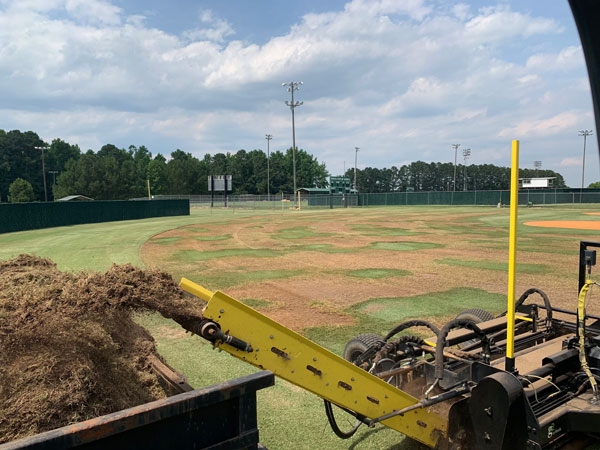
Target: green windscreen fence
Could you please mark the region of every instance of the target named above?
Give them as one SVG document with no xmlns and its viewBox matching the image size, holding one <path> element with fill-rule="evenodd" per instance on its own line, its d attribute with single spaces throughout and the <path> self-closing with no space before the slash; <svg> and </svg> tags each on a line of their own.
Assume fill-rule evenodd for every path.
<svg viewBox="0 0 600 450">
<path fill-rule="evenodd" d="M 398 192 L 375 194 L 359 194 L 359 206 L 414 205 L 496 205 L 500 203 L 507 206 L 510 202 L 510 190 L 497 190 L 495 191 L 447 191 L 439 192 L 435 191 L 423 192 Z M 518 196 L 519 205 L 543 205 L 589 203 L 600 203 L 600 189 L 548 189 L 546 190 L 520 190 Z"/>
<path fill-rule="evenodd" d="M 188 199 L 174 200 L 117 201 L 52 202 L 41 203 L 0 204 L 0 233 L 91 223 L 142 219 L 156 217 L 190 215 L 190 204 Z"/>
<path fill-rule="evenodd" d="M 301 196 L 305 206 L 319 208 L 333 208 L 363 206 L 403 206 L 432 205 L 463 206 L 508 205 L 510 201 L 510 191 L 506 190 L 474 191 L 409 191 L 403 192 L 344 194 L 337 193 L 328 195 L 307 195 Z M 600 203 L 600 189 L 585 189 L 568 188 L 560 189 L 520 190 L 518 196 L 519 205 L 545 205 L 591 203 Z"/>
</svg>

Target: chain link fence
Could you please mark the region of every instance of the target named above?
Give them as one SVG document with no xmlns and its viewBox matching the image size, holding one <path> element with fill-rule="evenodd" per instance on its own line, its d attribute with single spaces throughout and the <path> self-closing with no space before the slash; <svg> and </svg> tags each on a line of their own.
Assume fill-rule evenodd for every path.
<svg viewBox="0 0 600 450">
<path fill-rule="evenodd" d="M 275 194 L 270 196 L 250 195 L 198 195 L 174 196 L 164 195 L 156 196 L 155 199 L 188 199 L 192 207 L 281 210 L 300 208 L 329 209 L 355 207 L 382 206 L 406 206 L 429 205 L 464 206 L 499 206 L 508 205 L 510 201 L 510 190 L 493 190 L 491 191 L 442 191 L 414 192 L 366 193 L 354 194 L 301 194 L 299 198 L 288 194 Z M 600 203 L 600 189 L 540 189 L 536 190 L 521 190 L 518 196 L 519 204 L 524 206 L 570 204 Z"/>
</svg>

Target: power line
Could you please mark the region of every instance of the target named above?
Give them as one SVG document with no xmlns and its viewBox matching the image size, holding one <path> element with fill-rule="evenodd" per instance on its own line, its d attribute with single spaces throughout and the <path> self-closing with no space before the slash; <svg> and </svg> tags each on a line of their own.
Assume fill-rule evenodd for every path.
<svg viewBox="0 0 600 450">
<path fill-rule="evenodd" d="M 355 157 L 354 176 L 354 188 L 356 194 L 357 192 L 357 154 L 359 150 L 359 147 L 355 147 Z"/>
<path fill-rule="evenodd" d="M 471 154 L 471 150 L 470 148 L 468 149 L 463 149 L 464 166 L 463 171 L 463 190 L 467 192 L 467 186 L 466 169 L 467 161 L 469 157 Z"/>
<path fill-rule="evenodd" d="M 586 141 L 587 137 L 593 135 L 593 134 L 592 130 L 579 130 L 578 135 L 584 137 L 583 155 L 582 168 L 582 176 L 581 189 L 584 189 L 584 185 L 585 165 L 586 145 Z"/>
<path fill-rule="evenodd" d="M 48 201 L 47 196 L 47 187 L 46 183 L 45 166 L 45 160 L 44 151 L 49 149 L 48 147 L 42 146 L 36 146 L 35 149 L 40 150 L 41 150 L 42 160 L 42 172 L 43 176 L 44 194 L 44 201 L 46 202 Z"/>
<path fill-rule="evenodd" d="M 268 202 L 270 199 L 270 166 L 270 140 L 274 137 L 270 134 L 266 134 L 265 137 L 268 143 L 267 152 L 267 180 L 268 198 Z"/>
<path fill-rule="evenodd" d="M 461 144 L 453 144 L 452 146 L 454 149 L 455 154 L 454 163 L 454 172 L 453 187 L 453 191 L 457 190 L 456 189 L 456 177 L 457 157 L 457 151 Z"/>
<path fill-rule="evenodd" d="M 291 93 L 291 102 L 286 101 L 285 104 L 290 107 L 292 118 L 293 151 L 293 187 L 294 204 L 296 207 L 296 192 L 297 188 L 296 183 L 296 154 L 295 131 L 295 114 L 294 112 L 296 107 L 303 105 L 303 101 L 294 101 L 294 91 L 298 91 L 303 82 L 299 82 L 294 82 L 282 83 L 282 86 L 287 87 L 287 91 Z"/>
</svg>

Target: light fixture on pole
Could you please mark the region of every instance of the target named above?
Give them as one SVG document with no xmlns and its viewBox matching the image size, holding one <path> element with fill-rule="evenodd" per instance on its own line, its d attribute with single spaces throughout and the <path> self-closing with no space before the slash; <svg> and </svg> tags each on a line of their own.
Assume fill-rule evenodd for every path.
<svg viewBox="0 0 600 450">
<path fill-rule="evenodd" d="M 43 176 L 44 194 L 44 201 L 47 202 L 47 188 L 46 183 L 45 164 L 45 160 L 44 151 L 49 149 L 47 148 L 49 147 L 41 146 L 36 146 L 35 149 L 40 150 L 41 150 L 42 154 L 42 172 Z"/>
<path fill-rule="evenodd" d="M 272 135 L 270 134 L 266 134 L 265 137 L 267 141 L 268 145 L 267 150 L 267 183 L 268 197 L 267 201 L 270 201 L 270 166 L 269 168 L 270 162 L 270 140 L 272 139 Z"/>
<path fill-rule="evenodd" d="M 467 161 L 469 157 L 471 154 L 471 149 L 463 149 L 464 166 L 463 173 L 463 190 L 467 192 L 467 189 L 466 168 Z"/>
<path fill-rule="evenodd" d="M 301 82 L 296 82 L 282 83 L 282 86 L 287 87 L 287 91 L 291 93 L 291 102 L 286 101 L 285 104 L 290 107 L 291 112 L 292 116 L 292 124 L 293 146 L 292 152 L 293 154 L 293 188 L 294 204 L 296 207 L 296 158 L 295 129 L 295 115 L 294 111 L 296 107 L 301 106 L 303 102 L 294 100 L 294 91 L 299 90 L 299 86 L 304 83 L 300 81 Z"/>
<path fill-rule="evenodd" d="M 583 191 L 584 187 L 584 180 L 585 168 L 586 146 L 586 141 L 587 137 L 593 135 L 593 134 L 592 130 L 580 130 L 578 133 L 579 136 L 583 136 L 584 138 L 583 154 L 582 171 L 582 177 L 581 188 Z"/>
<path fill-rule="evenodd" d="M 357 192 L 357 154 L 359 150 L 359 147 L 355 147 L 355 157 L 354 176 L 354 190 L 356 194 Z"/>
<path fill-rule="evenodd" d="M 457 190 L 456 189 L 456 178 L 457 158 L 457 151 L 459 147 L 462 144 L 453 144 L 452 146 L 454 149 L 455 154 L 454 163 L 454 172 L 453 187 L 453 191 Z"/>
</svg>

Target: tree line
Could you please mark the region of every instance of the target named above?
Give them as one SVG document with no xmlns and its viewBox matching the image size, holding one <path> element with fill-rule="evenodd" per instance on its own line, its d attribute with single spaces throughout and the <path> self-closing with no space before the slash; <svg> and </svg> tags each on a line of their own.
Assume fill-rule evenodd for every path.
<svg viewBox="0 0 600 450">
<path fill-rule="evenodd" d="M 401 191 L 425 191 L 506 190 L 510 188 L 511 169 L 507 167 L 501 167 L 489 164 L 477 165 L 459 165 L 455 167 L 453 163 L 427 162 L 417 161 L 408 165 L 404 165 L 399 168 L 395 167 L 381 169 L 368 167 L 362 170 L 357 170 L 356 183 L 359 192 L 378 193 Z M 553 188 L 567 188 L 562 175 L 551 170 L 529 169 L 519 169 L 519 178 L 554 177 Z M 346 176 L 353 177 L 353 169 L 346 171 Z"/>
<path fill-rule="evenodd" d="M 235 153 L 225 153 L 207 154 L 201 159 L 179 149 L 173 151 L 168 159 L 160 153 L 153 156 L 146 146 L 131 146 L 126 150 L 107 143 L 98 151 L 88 150 L 83 154 L 77 145 L 71 145 L 60 139 L 54 139 L 50 145 L 43 142 L 36 133 L 29 131 L 23 133 L 17 130 L 6 132 L 0 129 L 0 201 L 7 201 L 10 195 L 10 186 L 18 180 L 17 185 L 30 184 L 31 198 L 25 195 L 25 201 L 53 200 L 70 195 L 82 195 L 99 200 L 120 200 L 148 196 L 148 191 L 153 195 L 209 195 L 208 175 L 232 175 L 234 195 L 248 194 L 293 193 L 293 150 L 270 152 L 269 157 L 261 150 L 239 150 Z M 297 149 L 295 153 L 297 186 L 327 187 L 329 174 L 324 164 L 302 149 Z M 44 189 L 44 174 L 47 178 Z"/>
<path fill-rule="evenodd" d="M 168 159 L 160 153 L 153 156 L 146 146 L 131 146 L 126 150 L 107 143 L 98 151 L 89 150 L 82 152 L 79 147 L 56 138 L 48 145 L 33 131 L 23 132 L 16 130 L 6 132 L 0 129 L 0 201 L 49 201 L 71 195 L 82 195 L 99 200 L 120 200 L 155 195 L 198 195 L 209 194 L 208 175 L 232 175 L 232 191 L 233 195 L 250 194 L 261 195 L 293 192 L 293 149 L 270 152 L 269 157 L 260 149 L 248 151 L 242 149 L 234 153 L 205 154 L 201 159 L 179 149 L 173 151 Z M 488 165 L 455 166 L 451 163 L 428 163 L 417 161 L 407 165 L 382 169 L 369 167 L 356 170 L 356 182 L 359 192 L 430 191 L 467 190 L 508 190 L 510 183 L 510 168 Z M 328 173 L 326 166 L 305 150 L 296 149 L 296 187 L 328 188 Z M 552 171 L 520 169 L 520 177 L 556 177 L 554 188 L 566 187 L 562 175 Z M 354 169 L 348 169 L 344 174 L 354 181 Z"/>
</svg>

